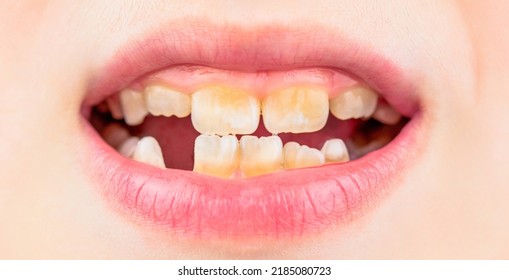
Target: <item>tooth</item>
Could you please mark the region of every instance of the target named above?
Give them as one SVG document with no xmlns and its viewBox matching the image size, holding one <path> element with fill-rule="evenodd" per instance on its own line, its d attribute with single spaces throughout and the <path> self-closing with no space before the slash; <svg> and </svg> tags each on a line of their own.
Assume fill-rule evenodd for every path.
<svg viewBox="0 0 509 280">
<path fill-rule="evenodd" d="M 125 121 L 129 125 L 138 125 L 142 123 L 145 117 L 148 113 L 144 103 L 143 95 L 141 92 L 131 89 L 123 89 L 120 94 L 120 102 Z"/>
<path fill-rule="evenodd" d="M 119 120 L 123 119 L 124 115 L 123 117 L 122 109 L 120 103 L 118 94 L 107 98 L 106 101 L 108 107 L 110 111 L 111 115 L 114 119 Z"/>
<path fill-rule="evenodd" d="M 351 119 L 366 118 L 372 115 L 376 107 L 378 97 L 377 93 L 370 89 L 362 86 L 356 86 L 358 87 L 351 88 L 346 91 L 341 93 L 334 98 L 330 100 L 330 110 L 333 115 L 337 118 L 343 120 Z"/>
<path fill-rule="evenodd" d="M 283 148 L 281 139 L 277 136 L 262 137 L 258 138 L 255 136 L 243 136 L 240 140 L 240 168 L 247 177 L 262 175 L 276 171 L 281 168 L 282 158 L 282 152 Z"/>
<path fill-rule="evenodd" d="M 390 125 L 394 125 L 398 123 L 401 119 L 402 116 L 389 105 L 385 103 L 379 103 L 375 111 L 374 112 L 372 117 L 380 122 L 384 124 Z"/>
<path fill-rule="evenodd" d="M 149 135 L 145 137 L 141 138 L 137 144 L 132 157 L 133 160 L 151 165 L 162 168 L 165 168 L 165 164 L 163 158 L 162 152 L 159 144 L 157 140 Z"/>
<path fill-rule="evenodd" d="M 274 134 L 285 132 L 300 133 L 317 131 L 321 129 L 325 126 L 329 112 L 328 93 L 324 90 L 300 87 L 292 87 L 273 93 L 265 98 L 262 105 L 262 111 L 264 124 L 268 131 Z"/>
<path fill-rule="evenodd" d="M 231 135 L 222 137 L 215 135 L 200 135 L 195 139 L 194 156 L 194 166 L 193 171 L 200 173 L 226 178 L 231 176 L 238 167 L 239 159 L 239 144 L 237 138 Z"/>
<path fill-rule="evenodd" d="M 327 140 L 324 144 L 321 150 L 325 158 L 326 162 L 345 162 L 349 161 L 349 156 L 347 148 L 343 140 L 339 139 L 330 139 L 332 140 Z"/>
<path fill-rule="evenodd" d="M 130 137 L 121 144 L 118 149 L 119 153 L 128 158 L 131 158 L 133 155 L 137 145 L 140 139 L 137 137 Z"/>
<path fill-rule="evenodd" d="M 185 94 L 160 85 L 152 85 L 144 88 L 144 98 L 147 109 L 149 113 L 155 116 L 159 116 L 162 115 L 168 117 L 174 115 L 180 118 L 188 116 L 191 112 L 191 99 L 190 95 Z"/>
<path fill-rule="evenodd" d="M 317 166 L 322 165 L 325 161 L 324 155 L 319 150 L 309 147 L 305 145 L 301 145 L 295 142 L 287 142 L 283 148 L 284 154 L 284 163 L 285 169 L 300 168 L 312 166 Z"/>
<path fill-rule="evenodd" d="M 221 135 L 236 134 L 250 134 L 254 132 L 258 126 L 260 115 L 260 104 L 259 100 L 241 91 L 236 89 L 218 86 L 212 86 L 201 89 L 195 92 L 192 97 L 192 112 L 191 117 L 194 128 L 201 133 L 210 135 L 215 134 Z"/>
<path fill-rule="evenodd" d="M 107 126 L 101 131 L 101 134 L 104 140 L 111 146 L 115 148 L 119 147 L 122 143 L 130 137 L 130 134 L 128 130 L 117 123 L 112 123 Z"/>
</svg>

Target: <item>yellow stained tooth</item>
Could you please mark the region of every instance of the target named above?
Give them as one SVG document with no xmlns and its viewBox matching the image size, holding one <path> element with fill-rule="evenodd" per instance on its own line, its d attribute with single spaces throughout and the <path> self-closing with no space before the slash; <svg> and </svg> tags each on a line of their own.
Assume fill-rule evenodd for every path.
<svg viewBox="0 0 509 280">
<path fill-rule="evenodd" d="M 237 134 L 251 134 L 257 129 L 260 116 L 260 104 L 259 100 L 240 90 L 219 86 L 211 86 L 196 91 L 192 96 L 192 112 L 191 117 L 194 128 L 201 133 L 209 135 L 216 134 L 220 135 Z"/>
<path fill-rule="evenodd" d="M 372 115 L 376 108 L 378 97 L 377 93 L 366 87 L 360 86 L 356 86 L 345 91 L 339 94 L 334 98 L 330 100 L 330 111 L 335 117 L 342 120 L 364 118 L 369 117 Z"/>
<path fill-rule="evenodd" d="M 142 123 L 145 117 L 148 113 L 147 108 L 146 110 L 145 104 L 142 93 L 138 91 L 131 89 L 125 89 L 120 92 L 120 102 L 125 122 L 129 125 L 138 125 Z"/>
<path fill-rule="evenodd" d="M 194 166 L 193 171 L 209 175 L 226 178 L 230 177 L 235 172 L 238 167 L 239 161 L 239 144 L 237 138 L 234 136 L 226 136 L 220 137 L 216 135 L 200 135 L 195 139 L 194 156 Z"/>
<path fill-rule="evenodd" d="M 328 93 L 324 90 L 314 88 L 300 87 L 290 87 L 271 94 L 264 99 L 262 103 L 262 112 L 264 124 L 268 131 L 275 134 L 285 132 L 300 133 L 317 131 L 323 128 L 326 124 L 329 111 Z"/>
<path fill-rule="evenodd" d="M 191 112 L 191 99 L 190 95 L 174 90 L 164 86 L 158 85 L 147 86 L 144 90 L 144 99 L 148 110 L 152 115 L 156 116 L 160 116 L 160 115 L 168 117 L 174 115 L 177 117 L 182 118 L 188 116 Z"/>
<path fill-rule="evenodd" d="M 300 168 L 308 167 L 313 166 L 318 166 L 324 164 L 325 160 L 324 156 L 321 151 L 309 147 L 305 145 L 301 145 L 295 142 L 287 142 L 283 148 L 284 152 L 284 163 L 285 169 Z"/>
<path fill-rule="evenodd" d="M 281 167 L 283 157 L 282 152 L 283 148 L 281 139 L 277 136 L 262 137 L 258 138 L 255 136 L 243 136 L 240 140 L 240 154 L 241 158 L 240 163 L 240 168 L 247 177 L 257 176 L 273 172 L 279 170 Z"/>
<path fill-rule="evenodd" d="M 321 150 L 325 158 L 326 163 L 327 162 L 345 162 L 349 161 L 349 156 L 347 148 L 343 140 L 339 139 L 330 139 L 325 142 Z"/>
</svg>

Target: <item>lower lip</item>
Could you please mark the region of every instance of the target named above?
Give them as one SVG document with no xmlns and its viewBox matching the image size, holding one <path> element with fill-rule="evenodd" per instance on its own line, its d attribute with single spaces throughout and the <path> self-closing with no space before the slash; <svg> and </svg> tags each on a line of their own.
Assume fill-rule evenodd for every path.
<svg viewBox="0 0 509 280">
<path fill-rule="evenodd" d="M 286 171 L 245 180 L 226 180 L 182 170 L 156 168 L 124 158 L 104 142 L 86 119 L 82 118 L 87 146 L 84 167 L 109 202 L 121 209 L 127 218 L 132 218 L 143 225 L 171 233 L 184 235 L 190 237 L 210 238 L 293 237 L 322 232 L 332 227 L 350 222 L 380 203 L 385 196 L 397 187 L 398 177 L 406 175 L 406 170 L 410 168 L 418 150 L 416 144 L 422 129 L 421 114 L 416 114 L 395 139 L 386 146 L 359 159 L 343 164 L 333 164 L 317 167 Z"/>
</svg>

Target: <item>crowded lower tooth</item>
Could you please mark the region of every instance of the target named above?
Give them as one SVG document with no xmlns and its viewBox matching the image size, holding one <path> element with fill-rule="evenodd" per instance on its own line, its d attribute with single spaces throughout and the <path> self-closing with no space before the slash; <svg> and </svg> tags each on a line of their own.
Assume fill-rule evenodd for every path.
<svg viewBox="0 0 509 280">
<path fill-rule="evenodd" d="M 180 118 L 188 116 L 191 112 L 191 97 L 188 95 L 178 91 L 173 90 L 167 87 L 158 85 L 147 86 L 144 90 L 144 98 L 147 109 L 150 114 L 156 116 L 164 116 L 169 117 L 174 115 Z"/>
<path fill-rule="evenodd" d="M 324 164 L 325 160 L 324 156 L 321 151 L 309 147 L 305 145 L 301 145 L 295 142 L 287 142 L 283 148 L 284 152 L 284 163 L 285 169 L 300 168 L 308 167 L 313 166 L 318 166 Z"/>
<path fill-rule="evenodd" d="M 165 168 L 165 164 L 163 158 L 162 152 L 159 144 L 157 140 L 151 136 L 147 136 L 140 139 L 137 144 L 132 156 L 133 160 L 151 165 L 162 168 Z"/>
<path fill-rule="evenodd" d="M 389 105 L 386 103 L 379 103 L 375 111 L 374 112 L 372 117 L 376 120 L 384 124 L 390 125 L 394 125 L 398 123 L 401 120 L 402 116 Z"/>
<path fill-rule="evenodd" d="M 133 155 L 137 145 L 140 139 L 137 137 L 130 137 L 124 141 L 118 148 L 119 153 L 124 156 L 128 158 L 131 158 Z"/>
<path fill-rule="evenodd" d="M 230 177 L 235 172 L 238 167 L 239 161 L 239 143 L 236 137 L 231 135 L 222 137 L 215 135 L 200 135 L 195 139 L 194 154 L 194 166 L 193 171 L 200 173 L 226 178 Z"/>
<path fill-rule="evenodd" d="M 283 147 L 281 139 L 277 136 L 261 137 L 259 138 L 255 136 L 243 136 L 240 140 L 240 170 L 248 177 L 256 176 L 274 172 L 281 168 Z"/>
<path fill-rule="evenodd" d="M 101 131 L 101 135 L 106 142 L 111 146 L 115 148 L 117 148 L 126 140 L 130 137 L 130 134 L 128 130 L 117 123 L 112 123 L 107 126 Z"/>
<path fill-rule="evenodd" d="M 145 104 L 143 96 L 141 92 L 131 89 L 125 89 L 120 92 L 120 102 L 125 122 L 129 125 L 138 125 L 142 123 L 145 117 L 148 113 Z"/>
<path fill-rule="evenodd" d="M 258 99 L 239 90 L 231 88 L 219 86 L 210 86 L 197 91 L 192 96 L 192 112 L 191 117 L 194 128 L 201 133 L 209 135 L 216 134 L 220 135 L 237 134 L 250 134 L 254 132 L 258 126 L 260 115 L 260 103 Z"/>
<path fill-rule="evenodd" d="M 327 162 L 345 162 L 349 161 L 349 156 L 347 148 L 343 140 L 339 139 L 332 139 L 325 142 L 321 150 L 325 158 L 326 163 Z"/>
<path fill-rule="evenodd" d="M 301 87 L 291 87 L 271 94 L 264 99 L 262 103 L 262 111 L 264 124 L 268 131 L 275 134 L 285 132 L 300 133 L 317 131 L 321 129 L 325 126 L 329 112 L 328 93 L 321 89 Z"/>
<path fill-rule="evenodd" d="M 333 115 L 337 118 L 343 120 L 351 119 L 366 118 L 371 116 L 375 110 L 377 103 L 378 97 L 377 93 L 370 89 L 365 87 L 358 86 L 349 89 L 344 92 L 340 93 L 334 98 L 330 100 L 330 110 Z"/>
</svg>

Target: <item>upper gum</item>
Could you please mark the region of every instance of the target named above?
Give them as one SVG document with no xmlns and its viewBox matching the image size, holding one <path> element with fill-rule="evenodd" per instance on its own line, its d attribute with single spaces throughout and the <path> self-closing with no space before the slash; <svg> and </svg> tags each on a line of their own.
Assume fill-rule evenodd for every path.
<svg viewBox="0 0 509 280">
<path fill-rule="evenodd" d="M 202 66 L 176 66 L 153 73 L 140 79 L 129 87 L 140 90 L 150 85 L 156 84 L 169 87 L 187 94 L 191 94 L 203 87 L 222 85 L 243 90 L 260 99 L 274 92 L 285 88 L 297 86 L 322 88 L 330 93 L 332 99 L 334 93 L 358 84 L 357 81 L 335 70 L 323 68 L 316 68 L 296 69 L 284 71 L 268 71 L 246 72 L 219 69 Z"/>
</svg>

